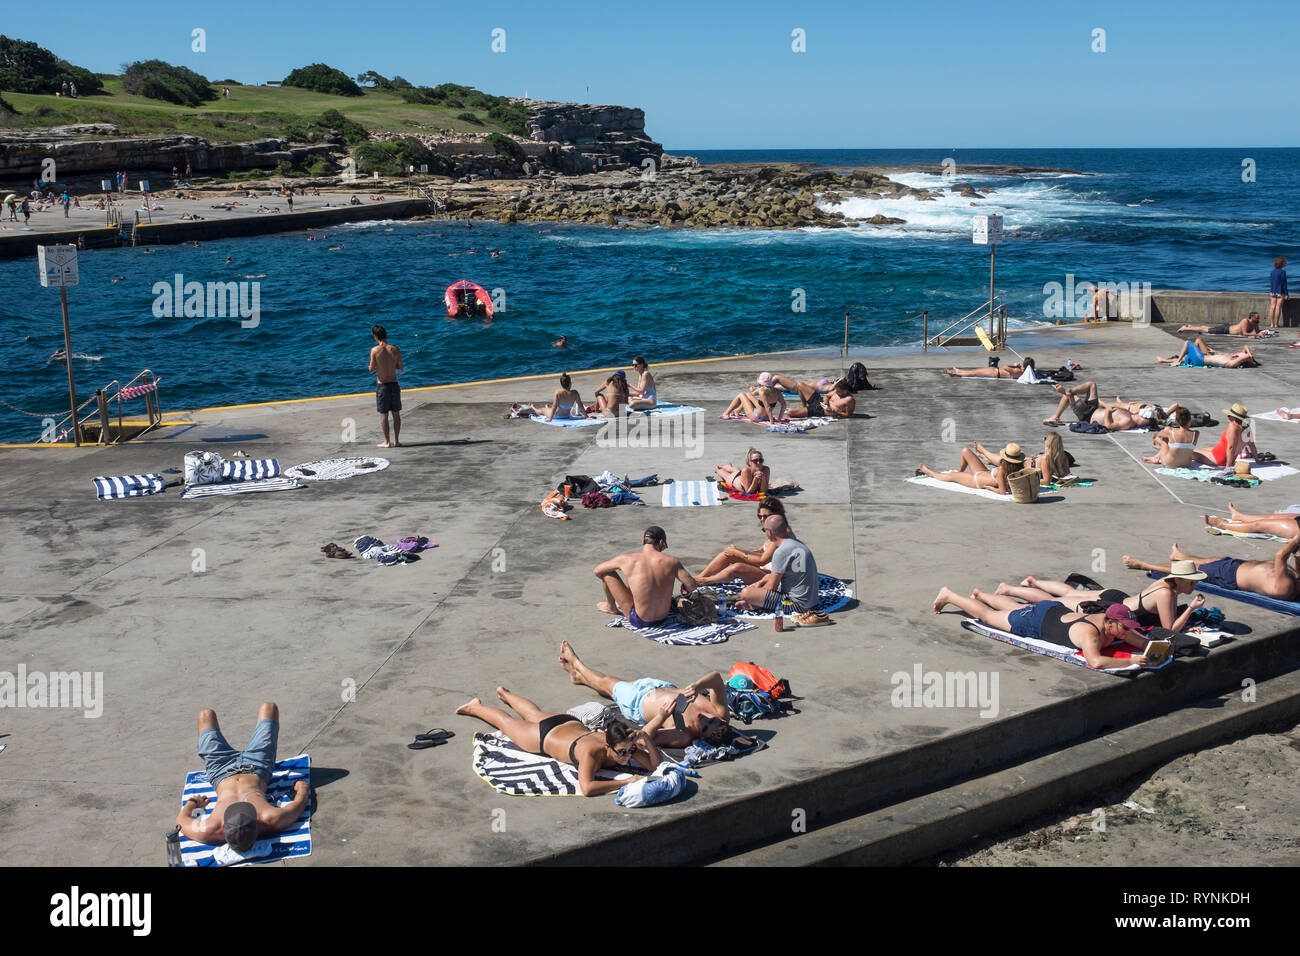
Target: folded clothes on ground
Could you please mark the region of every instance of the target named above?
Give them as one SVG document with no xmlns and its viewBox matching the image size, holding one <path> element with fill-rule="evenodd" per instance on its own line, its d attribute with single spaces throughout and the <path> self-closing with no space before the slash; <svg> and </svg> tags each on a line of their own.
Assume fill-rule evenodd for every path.
<svg viewBox="0 0 1300 956">
<path fill-rule="evenodd" d="M 249 852 L 241 856 L 232 852 L 227 845 L 216 846 L 198 843 L 181 836 L 181 852 L 184 865 L 211 867 L 251 862 L 262 863 L 309 855 L 312 851 L 310 823 L 312 812 L 310 800 L 301 817 L 290 829 L 259 840 Z M 294 783 L 300 779 L 310 780 L 310 758 L 306 753 L 276 762 L 272 780 L 267 790 L 267 800 L 274 806 L 285 806 L 294 800 Z M 217 810 L 224 815 L 225 807 L 218 807 L 217 796 L 204 770 L 186 774 L 181 801 L 183 806 L 186 801 L 201 795 L 208 797 L 209 803 L 200 811 L 207 817 Z M 259 849 L 267 849 L 265 853 L 254 855 Z M 219 855 L 220 849 L 228 852 Z"/>
<path fill-rule="evenodd" d="M 411 550 L 404 548 L 398 544 L 386 545 L 378 538 L 367 535 L 363 535 L 355 539 L 354 546 L 358 554 L 364 558 L 374 560 L 381 565 L 386 566 L 409 563 L 419 560 L 419 556 Z"/>
</svg>

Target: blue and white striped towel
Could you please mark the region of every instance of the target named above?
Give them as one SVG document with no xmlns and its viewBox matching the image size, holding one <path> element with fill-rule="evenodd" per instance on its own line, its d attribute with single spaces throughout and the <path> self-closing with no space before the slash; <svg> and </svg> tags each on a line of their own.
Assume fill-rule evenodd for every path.
<svg viewBox="0 0 1300 956">
<path fill-rule="evenodd" d="M 293 857 L 306 856 L 311 854 L 311 837 L 310 830 L 311 800 L 299 819 L 290 829 L 257 841 L 269 843 L 269 853 L 256 859 L 247 859 L 243 862 L 271 862 Z M 294 782 L 299 779 L 310 779 L 310 756 L 305 754 L 277 761 L 267 793 L 268 801 L 282 807 L 292 801 Z M 213 855 L 226 845 L 216 846 L 201 844 L 181 836 L 182 859 L 185 866 L 218 866 L 223 865 Z M 205 770 L 187 773 L 182 794 L 182 807 L 186 800 L 201 795 L 208 796 L 209 802 L 202 812 L 209 816 L 217 806 L 215 789 L 210 785 Z"/>
<path fill-rule="evenodd" d="M 698 481 L 678 481 L 662 487 L 662 507 L 711 506 L 720 505 L 716 484 L 712 481 L 696 480 Z"/>
<path fill-rule="evenodd" d="M 180 497 L 185 500 L 253 493 L 257 493 L 296 489 L 304 487 L 297 478 L 279 477 L 240 482 L 223 482 L 212 484 L 186 485 Z"/>
<path fill-rule="evenodd" d="M 221 477 L 223 481 L 243 481 L 276 477 L 280 476 L 280 467 L 277 459 L 249 459 L 223 460 L 221 470 Z"/>
<path fill-rule="evenodd" d="M 165 486 L 164 480 L 157 474 L 142 474 L 112 477 L 98 477 L 92 478 L 98 500 L 109 500 L 150 495 L 162 491 Z"/>
</svg>

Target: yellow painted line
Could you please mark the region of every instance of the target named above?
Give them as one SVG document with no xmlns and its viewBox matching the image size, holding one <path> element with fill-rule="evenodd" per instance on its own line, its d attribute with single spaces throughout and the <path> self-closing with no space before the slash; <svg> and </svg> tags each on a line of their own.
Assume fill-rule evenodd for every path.
<svg viewBox="0 0 1300 956">
<path fill-rule="evenodd" d="M 551 372 L 530 375 L 455 383 L 431 386 L 403 387 L 403 394 L 418 392 L 518 382 L 552 378 L 560 373 Z M 196 412 L 218 411 L 273 406 L 288 404 L 371 397 L 374 393 L 370 391 L 337 395 L 200 408 Z M 678 366 L 730 361 L 765 356 L 775 353 L 749 353 L 738 355 L 659 363 L 650 366 L 655 369 Z M 568 372 L 573 376 L 611 372 L 622 366 L 614 366 L 605 368 L 583 369 Z M 815 351 L 819 349 L 808 349 L 774 354 L 795 354 L 800 351 Z"/>
</svg>

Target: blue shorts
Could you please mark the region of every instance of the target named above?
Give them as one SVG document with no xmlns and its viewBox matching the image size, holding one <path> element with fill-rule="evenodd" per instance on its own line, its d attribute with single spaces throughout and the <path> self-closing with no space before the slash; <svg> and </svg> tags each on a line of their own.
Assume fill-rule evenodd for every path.
<svg viewBox="0 0 1300 956">
<path fill-rule="evenodd" d="M 667 620 L 667 615 L 663 618 L 653 621 L 646 621 L 638 616 L 634 608 L 629 612 L 628 619 L 634 628 L 648 628 L 657 627 Z"/>
<path fill-rule="evenodd" d="M 1008 616 L 1008 628 L 1013 635 L 1028 638 L 1043 639 L 1043 623 L 1045 618 L 1053 609 L 1061 606 L 1058 602 L 1042 601 L 1011 612 Z"/>
<path fill-rule="evenodd" d="M 1199 569 L 1207 574 L 1205 583 L 1217 586 L 1224 589 L 1234 590 L 1238 589 L 1236 574 L 1238 567 L 1243 563 L 1242 559 L 1226 557 L 1213 562 L 1199 565 Z"/>
<path fill-rule="evenodd" d="M 643 725 L 648 719 L 642 709 L 644 699 L 648 693 L 663 687 L 675 688 L 677 686 L 669 682 L 647 677 L 638 679 L 632 682 L 617 682 L 612 689 L 611 695 L 625 717 Z"/>
<path fill-rule="evenodd" d="M 1186 356 L 1183 364 L 1186 366 L 1197 367 L 1205 367 L 1204 356 L 1200 349 L 1192 342 L 1188 342 Z"/>
<path fill-rule="evenodd" d="M 269 782 L 272 778 L 275 763 L 278 734 L 278 722 L 270 719 L 264 719 L 257 723 L 247 748 L 241 752 L 233 749 L 218 729 L 214 728 L 206 730 L 199 736 L 198 754 L 204 761 L 208 778 L 214 788 L 224 778 L 237 774 L 257 774 Z"/>
</svg>

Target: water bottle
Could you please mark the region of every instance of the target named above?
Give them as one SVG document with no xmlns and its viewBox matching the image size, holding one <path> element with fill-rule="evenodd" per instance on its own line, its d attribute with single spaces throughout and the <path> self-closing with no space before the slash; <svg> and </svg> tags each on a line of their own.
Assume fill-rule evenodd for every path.
<svg viewBox="0 0 1300 956">
<path fill-rule="evenodd" d="M 777 632 L 782 632 L 784 628 L 784 601 L 777 609 L 774 621 L 774 630 Z"/>
<path fill-rule="evenodd" d="M 183 863 L 180 842 L 180 827 L 178 825 L 165 834 L 166 863 L 167 867 L 183 867 Z"/>
</svg>

